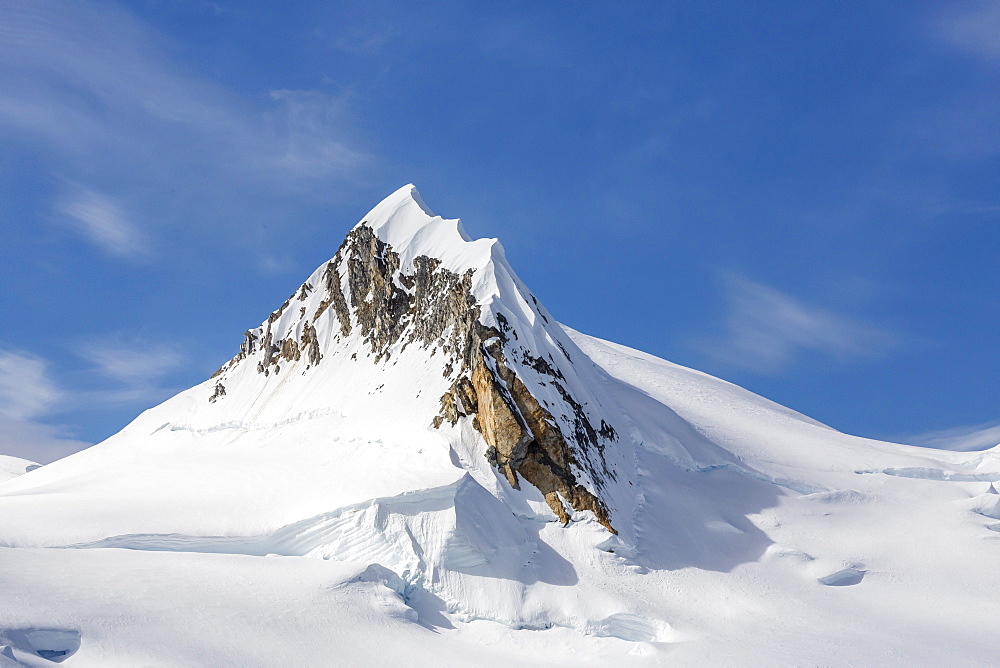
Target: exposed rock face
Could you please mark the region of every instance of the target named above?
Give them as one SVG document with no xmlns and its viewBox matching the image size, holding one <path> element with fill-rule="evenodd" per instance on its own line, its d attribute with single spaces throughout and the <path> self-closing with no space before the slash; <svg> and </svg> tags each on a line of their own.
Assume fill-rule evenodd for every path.
<svg viewBox="0 0 1000 668">
<path fill-rule="evenodd" d="M 294 326 L 282 325 L 282 334 L 272 330 L 293 300 L 306 300 L 315 288 L 306 283 L 258 329 L 246 332 L 240 351 L 220 372 L 251 356 L 257 358 L 257 372 L 267 375 L 280 372 L 283 365 L 307 363 L 308 367 L 320 364 L 323 357 L 317 329 L 334 333 L 334 346 L 340 337 L 361 336 L 377 364 L 413 345 L 441 356 L 441 368 L 452 384 L 440 400 L 440 413 L 431 420 L 435 429 L 467 418 L 487 443 L 486 457 L 516 489 L 522 478 L 540 490 L 553 511 L 565 524 L 571 520 L 565 504 L 578 511 L 590 510 L 605 527 L 615 533 L 607 507 L 597 494 L 614 473 L 605 464 L 604 447 L 618 438 L 614 429 L 603 421 L 596 429 L 584 408 L 569 392 L 561 365 L 573 365 L 563 346 L 555 339 L 564 359 L 538 355 L 521 345 L 517 330 L 500 311 L 485 313 L 473 294 L 473 268 L 460 275 L 444 267 L 440 259 L 423 255 L 413 258 L 411 266 L 401 267 L 400 256 L 365 223 L 351 230 L 338 252 L 322 271 L 318 306 L 312 314 L 300 309 Z M 526 384 L 527 375 L 545 380 L 528 382 L 551 386 L 557 390 L 554 401 L 539 401 Z M 584 472 L 593 485 L 591 490 L 578 481 Z M 485 325 L 483 320 L 496 322 L 496 326 Z"/>
<path fill-rule="evenodd" d="M 218 400 L 218 398 L 225 396 L 226 392 L 224 385 L 220 382 L 217 382 L 214 387 L 213 393 L 209 398 L 209 402 L 213 403 Z"/>
<path fill-rule="evenodd" d="M 606 505 L 593 493 L 578 482 L 573 470 L 580 469 L 580 461 L 591 462 L 573 455 L 572 441 L 586 453 L 589 446 L 596 447 L 603 471 L 591 470 L 591 477 L 600 488 L 602 480 L 614 475 L 603 464 L 603 447 L 580 405 L 571 406 L 576 410 L 575 421 L 581 425 L 580 433 L 595 436 L 582 443 L 578 439 L 579 433 L 564 435 L 551 412 L 542 407 L 508 363 L 504 350 L 509 340 L 500 330 L 484 327 L 476 322 L 471 336 L 477 344 L 469 347 L 469 357 L 463 360 L 464 366 L 450 389 L 441 399 L 441 413 L 433 423 L 439 427 L 444 419 L 454 424 L 462 417 L 471 416 L 475 427 L 488 443 L 487 459 L 502 472 L 513 487 L 519 488 L 518 474 L 541 491 L 550 507 L 564 524 L 570 519 L 560 495 L 575 511 L 590 510 L 605 527 L 615 534 Z M 607 427 L 607 439 L 617 438 L 612 429 Z"/>
<path fill-rule="evenodd" d="M 302 344 L 307 356 L 307 359 L 310 365 L 315 365 L 319 364 L 322 358 L 316 329 L 307 322 L 303 324 Z"/>
</svg>

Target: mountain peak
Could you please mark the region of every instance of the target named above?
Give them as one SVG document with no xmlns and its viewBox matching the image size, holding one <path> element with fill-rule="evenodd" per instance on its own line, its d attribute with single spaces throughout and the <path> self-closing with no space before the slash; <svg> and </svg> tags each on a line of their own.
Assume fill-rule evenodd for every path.
<svg viewBox="0 0 1000 668">
<path fill-rule="evenodd" d="M 372 229 L 379 240 L 391 246 L 400 257 L 403 266 L 409 266 L 416 257 L 423 255 L 440 259 L 448 269 L 460 273 L 472 268 L 478 269 L 487 266 L 492 258 L 492 248 L 498 244 L 497 239 L 485 239 L 473 240 L 465 231 L 459 219 L 447 219 L 435 214 L 425 202 L 414 184 L 406 184 L 384 199 L 365 215 L 355 228 L 366 226 Z"/>
<path fill-rule="evenodd" d="M 843 434 L 726 382 L 560 326 L 513 272 L 495 242 L 463 238 L 456 223 L 433 215 L 409 187 L 385 200 L 348 233 L 341 247 L 259 325 L 245 333 L 238 354 L 213 377 L 140 414 L 128 427 L 98 445 L 27 473 L 27 462 L 7 462 L 8 473 L 25 473 L 0 484 L 0 553 L 7 604 L 0 609 L 0 665 L 51 663 L 73 655 L 85 664 L 311 665 L 334 657 L 353 666 L 384 663 L 584 665 L 746 662 L 763 655 L 772 663 L 829 664 L 831 647 L 840 647 L 832 662 L 849 663 L 995 663 L 995 593 L 1000 586 L 993 535 L 1000 529 L 998 450 L 975 455 L 871 441 Z M 343 650 L 352 641 L 367 646 L 364 655 Z"/>
<path fill-rule="evenodd" d="M 592 389 L 601 383 L 585 376 L 594 368 L 507 264 L 497 239 L 470 240 L 456 220 L 434 215 L 412 185 L 404 186 L 379 203 L 352 229 L 334 257 L 318 269 L 258 328 L 246 331 L 240 352 L 217 372 L 208 402 L 225 413 L 224 405 L 252 403 L 256 410 L 286 403 L 289 396 L 300 396 L 306 386 L 326 394 L 362 369 L 366 381 L 379 380 L 362 410 L 389 410 L 401 425 L 409 421 L 411 428 L 454 432 L 448 439 L 477 444 L 476 467 L 485 464 L 518 492 L 524 479 L 536 488 L 557 518 L 567 524 L 573 512 L 589 511 L 612 533 L 608 488 L 616 479 L 611 446 L 618 438 L 613 419 L 602 411 Z M 429 392 L 429 404 L 407 399 L 404 406 L 383 404 L 383 397 L 412 392 Z"/>
<path fill-rule="evenodd" d="M 415 185 L 410 183 L 399 188 L 391 194 L 384 198 L 369 214 L 370 217 L 381 208 L 386 207 L 397 208 L 412 203 L 417 205 L 428 217 L 433 218 L 439 217 L 430 208 L 423 199 Z"/>
</svg>

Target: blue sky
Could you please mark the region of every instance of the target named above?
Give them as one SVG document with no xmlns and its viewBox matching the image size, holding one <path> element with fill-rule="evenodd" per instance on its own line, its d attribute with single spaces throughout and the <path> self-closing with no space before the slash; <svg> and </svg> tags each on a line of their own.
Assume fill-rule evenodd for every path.
<svg viewBox="0 0 1000 668">
<path fill-rule="evenodd" d="M 253 3 L 180 1 L 60 3 L 15 1 L 0 6 L 0 451 L 46 461 L 108 437 L 142 410 L 205 378 L 236 351 L 243 331 L 261 322 L 318 265 L 333 254 L 347 230 L 382 197 L 411 181 L 439 214 L 462 218 L 470 235 L 500 237 L 516 270 L 557 317 L 574 328 L 716 374 L 849 433 L 938 444 L 998 440 L 1000 344 L 1000 3 L 797 2 Z"/>
</svg>

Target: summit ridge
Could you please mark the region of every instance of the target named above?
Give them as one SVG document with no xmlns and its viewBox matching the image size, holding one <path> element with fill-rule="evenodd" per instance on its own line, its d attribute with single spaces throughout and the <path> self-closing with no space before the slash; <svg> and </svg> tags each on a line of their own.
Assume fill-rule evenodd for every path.
<svg viewBox="0 0 1000 668">
<path fill-rule="evenodd" d="M 590 511 L 611 533 L 617 533 L 600 490 L 618 477 L 604 453 L 619 438 L 613 425 L 597 410 L 583 408 L 589 401 L 574 398 L 574 387 L 584 387 L 568 348 L 576 348 L 517 277 L 498 249 L 497 240 L 470 240 L 457 221 L 434 216 L 411 184 L 396 191 L 373 209 L 349 233 L 333 258 L 319 269 L 260 326 L 246 332 L 239 353 L 217 372 L 208 402 L 232 401 L 236 370 L 250 364 L 259 374 L 308 373 L 355 338 L 364 343 L 365 354 L 378 367 L 412 346 L 430 355 L 448 383 L 435 414 L 426 416 L 426 423 L 437 429 L 466 419 L 486 442 L 485 456 L 515 490 L 523 479 L 541 491 L 549 507 L 564 524 L 571 520 L 565 504 L 575 511 Z M 573 350 L 580 363 L 586 358 L 581 351 Z"/>
</svg>

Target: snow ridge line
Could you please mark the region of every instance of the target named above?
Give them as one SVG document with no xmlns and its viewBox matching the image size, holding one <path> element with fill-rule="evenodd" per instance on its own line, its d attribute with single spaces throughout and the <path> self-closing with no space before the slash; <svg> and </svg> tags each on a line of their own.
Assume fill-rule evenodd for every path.
<svg viewBox="0 0 1000 668">
<path fill-rule="evenodd" d="M 324 408 L 300 413 L 294 416 L 279 421 L 268 423 L 261 423 L 238 421 L 230 421 L 204 428 L 196 428 L 188 424 L 177 424 L 167 421 L 151 433 L 156 433 L 165 429 L 172 431 L 183 431 L 199 435 L 204 435 L 228 430 L 251 431 L 264 431 L 299 422 L 322 418 L 332 415 L 339 418 L 347 418 L 345 414 L 332 408 Z"/>
<path fill-rule="evenodd" d="M 906 478 L 948 482 L 1000 482 L 1000 472 L 968 473 L 963 473 L 927 467 L 898 467 L 896 468 L 886 468 L 880 471 L 876 470 L 856 470 L 855 473 L 861 475 L 869 475 L 881 473 L 886 475 Z"/>
<path fill-rule="evenodd" d="M 717 470 L 726 470 L 757 480 L 765 482 L 788 489 L 804 495 L 832 491 L 828 488 L 814 485 L 800 481 L 770 476 L 757 471 L 730 463 L 723 463 L 714 465 L 702 466 L 686 469 L 693 472 L 702 473 Z"/>
<path fill-rule="evenodd" d="M 199 536 L 175 533 L 167 534 L 125 534 L 107 537 L 100 540 L 52 547 L 51 549 L 85 549 L 114 548 L 159 551 L 241 554 L 251 556 L 303 556 L 326 543 L 322 539 L 328 536 L 322 529 L 343 516 L 381 506 L 391 508 L 398 505 L 416 505 L 424 503 L 431 508 L 441 508 L 441 501 L 452 500 L 460 485 L 471 476 L 467 474 L 455 482 L 444 486 L 407 492 L 396 496 L 374 498 L 346 506 L 283 526 L 271 533 L 251 536 Z"/>
</svg>

